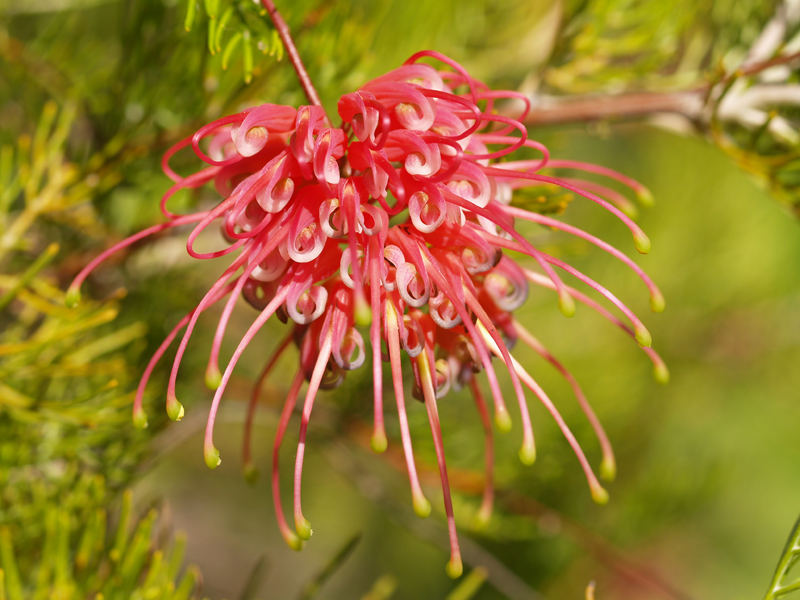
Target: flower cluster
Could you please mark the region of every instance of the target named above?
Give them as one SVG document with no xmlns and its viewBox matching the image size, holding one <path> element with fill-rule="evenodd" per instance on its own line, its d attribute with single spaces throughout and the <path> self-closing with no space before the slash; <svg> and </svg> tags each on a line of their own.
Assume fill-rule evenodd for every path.
<svg viewBox="0 0 800 600">
<path fill-rule="evenodd" d="M 492 91 L 447 57 L 428 51 L 413 55 L 403 66 L 342 97 L 337 105 L 342 127 L 332 128 L 321 107 L 262 105 L 210 123 L 166 153 L 163 170 L 176 182 L 162 200 L 161 208 L 168 221 L 135 235 L 97 258 L 75 279 L 68 298 L 76 303 L 83 278 L 108 254 L 158 230 L 195 222 L 186 250 L 198 260 L 235 254 L 232 262 L 193 311 L 179 323 L 154 356 L 141 381 L 134 409 L 134 422 L 146 426 L 141 397 L 154 366 L 182 328 L 186 328 L 173 365 L 167 395 L 167 412 L 178 421 L 184 412 L 174 393 L 178 368 L 200 313 L 227 297 L 215 336 L 206 378 L 215 393 L 205 435 L 205 460 L 212 469 L 220 460 L 212 439 L 219 402 L 240 356 L 261 327 L 275 315 L 292 329 L 264 370 L 262 379 L 292 342 L 299 348 L 299 365 L 282 412 L 274 447 L 272 479 L 276 512 L 282 534 L 291 547 L 299 549 L 312 533 L 301 507 L 301 479 L 307 430 L 317 391 L 338 385 L 347 371 L 361 368 L 371 350 L 374 390 L 373 450 L 381 452 L 388 446 L 384 428 L 382 362 L 389 362 L 414 509 L 423 518 L 431 512 L 416 471 L 403 388 L 402 353 L 410 357 L 415 396 L 424 403 L 434 440 L 451 542 L 450 575 L 458 576 L 461 567 L 437 406 L 449 389 L 470 388 L 486 430 L 487 458 L 492 456 L 492 425 L 476 376 L 484 372 L 491 394 L 496 428 L 508 432 L 512 422 L 500 389 L 495 364 L 505 365 L 511 379 L 522 420 L 521 461 L 530 465 L 535 459 L 534 437 L 525 396 L 526 387 L 549 409 L 579 459 L 596 502 L 608 499 L 579 445 L 549 397 L 509 352 L 518 339 L 554 365 L 571 384 L 603 447 L 602 476 L 613 478 L 614 458 L 607 437 L 571 374 L 513 316 L 525 301 L 530 283 L 556 290 L 562 312 L 571 316 L 578 299 L 634 337 L 653 360 L 658 377 L 666 378 L 666 368 L 650 347 L 650 336 L 641 321 L 607 289 L 564 262 L 537 249 L 514 229 L 515 218 L 574 234 L 608 252 L 632 268 L 650 289 L 652 309 L 663 310 L 663 298 L 653 283 L 629 257 L 594 236 L 544 215 L 513 206 L 513 191 L 527 186 L 556 185 L 599 204 L 616 215 L 631 230 L 638 251 L 649 251 L 649 239 L 625 213 L 629 202 L 619 193 L 596 183 L 546 176 L 541 170 L 565 168 L 589 171 L 616 179 L 646 199 L 646 188 L 612 171 L 580 163 L 550 160 L 546 147 L 528 138 L 522 122 L 495 114 L 497 99 L 523 97 L 517 93 Z M 304 381 L 309 382 L 303 403 L 294 482 L 294 531 L 285 522 L 278 487 L 278 451 Z M 222 373 L 217 365 L 220 347 L 233 306 L 241 295 L 260 312 Z M 214 209 L 182 217 L 167 211 L 166 202 L 178 190 L 212 183 L 224 199 Z M 189 145 L 208 166 L 189 177 L 180 177 L 167 164 L 172 155 Z M 631 327 L 558 277 L 555 266 L 599 292 L 623 313 Z M 198 235 L 217 220 L 229 246 L 204 255 L 193 248 Z M 486 489 L 479 517 L 488 520 L 492 504 L 492 466 L 488 459 Z M 523 147 L 539 151 L 539 159 L 496 162 Z M 541 270 L 522 269 L 506 252 L 530 256 Z M 255 393 L 245 437 L 245 464 L 249 469 L 249 441 Z M 441 71 L 419 61 L 429 57 L 446 65 Z M 361 335 L 368 330 L 370 350 Z"/>
</svg>

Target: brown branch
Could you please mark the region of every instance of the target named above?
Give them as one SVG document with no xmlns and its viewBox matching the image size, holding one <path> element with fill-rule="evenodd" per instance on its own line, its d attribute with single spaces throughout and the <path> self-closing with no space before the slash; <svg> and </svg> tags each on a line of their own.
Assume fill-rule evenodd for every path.
<svg viewBox="0 0 800 600">
<path fill-rule="evenodd" d="M 531 112 L 523 122 L 527 126 L 557 125 L 578 122 L 588 122 L 607 119 L 629 119 L 645 117 L 657 113 L 671 113 L 681 115 L 694 122 L 701 118 L 706 99 L 713 88 L 730 84 L 736 78 L 755 75 L 772 67 L 793 62 L 800 59 L 800 51 L 788 55 L 780 56 L 761 62 L 745 66 L 715 81 L 687 90 L 676 92 L 634 92 L 615 95 L 592 95 L 576 97 L 546 97 L 539 99 L 538 105 L 535 98 Z"/>
<path fill-rule="evenodd" d="M 627 119 L 647 116 L 656 113 L 674 113 L 682 115 L 694 121 L 699 117 L 702 109 L 702 89 L 691 91 L 660 93 L 639 92 L 615 95 L 595 95 L 587 97 L 569 98 L 561 98 L 551 97 L 544 99 L 540 105 L 535 104 L 523 123 L 527 126 L 553 125 L 579 122 L 588 122 L 607 119 Z"/>
<path fill-rule="evenodd" d="M 272 0 L 261 0 L 262 4 L 268 12 L 273 23 L 285 48 L 305 94 L 311 104 L 322 108 L 324 114 L 324 108 L 309 75 L 295 46 L 288 26 L 281 16 Z M 326 113 L 325 116 L 326 123 L 330 126 L 330 121 Z"/>
</svg>

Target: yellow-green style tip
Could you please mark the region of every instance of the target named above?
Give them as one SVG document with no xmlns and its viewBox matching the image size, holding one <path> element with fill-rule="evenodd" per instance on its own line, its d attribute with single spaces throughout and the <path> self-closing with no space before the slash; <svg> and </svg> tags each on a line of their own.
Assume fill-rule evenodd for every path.
<svg viewBox="0 0 800 600">
<path fill-rule="evenodd" d="M 219 451 L 212 445 L 207 445 L 204 450 L 204 457 L 206 465 L 211 469 L 215 469 L 221 462 L 220 455 Z"/>
<path fill-rule="evenodd" d="M 305 518 L 301 517 L 300 519 L 296 519 L 296 526 L 297 534 L 301 540 L 309 540 L 313 532 L 310 523 Z"/>
<path fill-rule="evenodd" d="M 652 337 L 648 330 L 644 326 L 640 324 L 635 327 L 635 338 L 640 345 L 646 347 L 650 347 L 652 344 Z"/>
<path fill-rule="evenodd" d="M 660 384 L 665 385 L 669 383 L 670 378 L 670 374 L 668 368 L 665 364 L 661 363 L 659 364 L 655 364 L 653 370 L 653 375 L 656 382 Z"/>
<path fill-rule="evenodd" d="M 512 421 L 510 416 L 507 411 L 499 411 L 495 413 L 495 425 L 498 431 L 504 433 L 508 433 L 512 428 Z"/>
<path fill-rule="evenodd" d="M 619 207 L 623 214 L 632 220 L 636 220 L 639 216 L 639 212 L 635 205 L 631 203 L 627 203 L 620 206 Z"/>
<path fill-rule="evenodd" d="M 660 291 L 656 291 L 651 294 L 650 301 L 651 310 L 654 312 L 659 313 L 663 312 L 665 308 L 665 300 L 663 296 Z"/>
<path fill-rule="evenodd" d="M 363 298 L 359 298 L 356 303 L 354 314 L 355 323 L 360 327 L 369 327 L 372 322 L 372 311 L 368 303 Z"/>
<path fill-rule="evenodd" d="M 420 493 L 420 494 L 414 496 L 413 501 L 413 505 L 414 511 L 417 516 L 421 518 L 427 518 L 431 513 L 431 505 L 425 496 Z"/>
<path fill-rule="evenodd" d="M 609 494 L 602 486 L 597 483 L 591 486 L 591 492 L 592 498 L 595 503 L 599 505 L 606 505 L 609 499 Z"/>
<path fill-rule="evenodd" d="M 243 476 L 245 480 L 248 484 L 253 485 L 257 482 L 260 474 L 258 470 L 252 462 L 247 462 L 243 467 Z"/>
<path fill-rule="evenodd" d="M 536 459 L 536 451 L 534 443 L 526 443 L 528 444 L 523 444 L 518 453 L 520 459 L 523 464 L 527 466 L 530 466 L 534 464 Z"/>
<path fill-rule="evenodd" d="M 576 312 L 576 307 L 575 302 L 571 295 L 565 290 L 561 290 L 559 293 L 559 298 L 558 303 L 560 312 L 566 317 L 570 318 L 574 316 Z"/>
<path fill-rule="evenodd" d="M 641 230 L 637 230 L 633 235 L 634 241 L 635 246 L 638 252 L 642 254 L 648 254 L 651 249 L 651 242 L 647 235 Z"/>
<path fill-rule="evenodd" d="M 651 191 L 647 187 L 642 186 L 636 191 L 636 195 L 639 202 L 644 206 L 648 207 L 652 207 L 655 203 L 654 197 Z"/>
<path fill-rule="evenodd" d="M 138 429 L 146 429 L 148 426 L 148 420 L 146 414 L 143 409 L 139 408 L 133 412 L 133 420 L 134 426 Z"/>
<path fill-rule="evenodd" d="M 380 454 L 386 451 L 388 445 L 387 438 L 384 432 L 380 431 L 381 432 L 375 432 L 372 437 L 370 443 L 371 448 L 375 453 Z"/>
<path fill-rule="evenodd" d="M 217 365 L 209 365 L 206 371 L 205 378 L 205 384 L 207 388 L 213 391 L 217 389 L 220 385 L 222 380 L 222 375 Z"/>
<path fill-rule="evenodd" d="M 289 530 L 282 533 L 284 539 L 287 544 L 291 549 L 299 552 L 303 549 L 304 545 L 304 541 L 301 539 L 294 533 Z"/>
<path fill-rule="evenodd" d="M 471 522 L 472 529 L 475 531 L 483 531 L 487 527 L 489 522 L 491 518 L 491 508 L 486 509 L 485 510 L 483 506 L 479 511 L 473 518 Z"/>
<path fill-rule="evenodd" d="M 603 480 L 610 482 L 614 480 L 616 476 L 616 464 L 613 455 L 607 455 L 603 457 L 599 470 L 600 476 Z"/>
<path fill-rule="evenodd" d="M 69 288 L 66 294 L 65 301 L 65 305 L 69 308 L 73 308 L 78 305 L 81 299 L 81 291 L 77 288 Z"/>
<path fill-rule="evenodd" d="M 453 579 L 457 579 L 462 575 L 463 571 L 463 565 L 461 559 L 458 557 L 453 557 L 448 563 L 446 567 L 446 572 L 449 577 Z"/>
<path fill-rule="evenodd" d="M 179 421 L 183 418 L 185 413 L 182 405 L 177 399 L 174 395 L 169 395 L 167 401 L 166 407 L 169 418 L 174 421 Z"/>
</svg>

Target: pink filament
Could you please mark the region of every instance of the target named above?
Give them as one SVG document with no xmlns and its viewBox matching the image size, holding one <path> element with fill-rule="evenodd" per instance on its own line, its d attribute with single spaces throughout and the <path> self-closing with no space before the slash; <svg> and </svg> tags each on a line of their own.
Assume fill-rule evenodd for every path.
<svg viewBox="0 0 800 600">
<path fill-rule="evenodd" d="M 518 372 L 521 379 L 540 400 L 551 414 L 576 455 L 584 471 L 591 489 L 593 490 L 602 488 L 594 473 L 579 444 L 564 420 L 555 406 L 544 391 L 539 385 L 515 359 L 511 357 L 512 365 Z M 502 355 L 495 344 L 491 344 L 491 350 L 497 357 L 502 359 Z"/>
<path fill-rule="evenodd" d="M 143 396 L 151 375 L 156 365 L 179 332 L 191 319 L 200 306 L 199 305 L 188 314 L 181 319 L 162 343 L 151 358 L 141 378 L 138 386 L 133 408 L 133 414 L 136 415 L 142 408 Z M 229 293 L 233 287 L 233 283 L 229 283 L 227 286 L 218 292 L 210 299 L 209 304 L 213 304 Z"/>
<path fill-rule="evenodd" d="M 413 359 L 419 367 L 420 378 L 434 444 L 441 481 L 451 549 L 451 564 L 460 564 L 461 560 L 452 503 L 444 452 L 442 434 L 436 402 L 435 391 L 431 377 L 431 369 L 427 352 L 423 350 L 417 358 Z"/>
<path fill-rule="evenodd" d="M 602 425 L 573 375 L 531 334 L 519 322 L 514 319 L 514 327 L 521 340 L 543 358 L 552 364 L 561 374 L 571 387 L 582 409 L 590 423 L 600 443 L 603 455 L 613 462 L 614 458 L 613 448 Z"/>
<path fill-rule="evenodd" d="M 182 225 L 199 221 L 203 219 L 208 213 L 203 212 L 194 214 L 178 217 L 168 222 L 150 227 L 129 237 L 114 245 L 100 254 L 81 270 L 69 286 L 70 289 L 79 289 L 85 279 L 96 267 L 110 256 L 120 250 L 127 247 L 144 238 L 161 231 Z"/>
<path fill-rule="evenodd" d="M 386 439 L 384 423 L 381 348 L 381 264 L 382 252 L 377 239 L 373 236 L 370 240 L 370 298 L 372 314 L 372 322 L 370 328 L 370 338 L 372 349 L 373 382 L 374 398 L 374 420 L 373 439 L 381 441 Z"/>
<path fill-rule="evenodd" d="M 586 240 L 590 242 L 613 256 L 625 264 L 639 276 L 648 288 L 652 296 L 661 295 L 657 287 L 645 272 L 632 260 L 616 248 L 596 237 L 580 229 L 551 218 L 512 207 L 507 206 L 503 206 L 503 210 L 511 216 L 523 219 L 549 227 L 556 228 Z"/>
<path fill-rule="evenodd" d="M 478 514 L 481 521 L 486 522 L 490 518 L 492 511 L 494 499 L 494 489 L 493 485 L 494 477 L 494 458 L 493 435 L 491 423 L 485 399 L 475 377 L 470 377 L 470 386 L 474 400 L 480 416 L 484 431 L 485 443 L 485 471 L 486 479 L 484 488 L 482 504 Z"/>
<path fill-rule="evenodd" d="M 264 382 L 282 354 L 295 337 L 293 329 L 278 346 L 262 370 L 253 388 L 248 406 L 248 410 L 244 427 L 242 455 L 242 461 L 245 468 L 251 464 L 251 444 L 252 430 L 257 406 L 262 386 Z"/>
<path fill-rule="evenodd" d="M 304 380 L 303 369 L 299 368 L 294 378 L 283 407 L 273 447 L 272 470 L 271 484 L 272 488 L 274 507 L 279 528 L 283 537 L 292 548 L 296 542 L 297 536 L 289 527 L 286 521 L 282 506 L 280 491 L 279 460 L 280 448 L 300 390 Z"/>
<path fill-rule="evenodd" d="M 620 320 L 597 302 L 576 289 L 569 287 L 569 292 L 575 299 L 591 308 L 607 320 L 634 339 L 636 335 L 634 330 Z M 523 269 L 526 278 L 531 282 L 546 288 L 555 290 L 553 283 L 545 276 L 527 269 Z M 640 347 L 652 361 L 655 366 L 664 366 L 664 362 L 655 350 L 649 347 Z"/>
<path fill-rule="evenodd" d="M 274 298 L 262 311 L 243 337 L 226 368 L 220 384 L 215 393 L 207 422 L 204 441 L 206 450 L 213 449 L 213 429 L 217 412 L 221 399 L 231 375 L 241 355 L 254 336 L 285 300 L 291 285 L 286 285 L 278 291 Z"/>
<path fill-rule="evenodd" d="M 398 411 L 398 415 L 402 441 L 407 467 L 412 495 L 414 499 L 424 497 L 419 481 L 416 469 L 408 421 L 404 399 L 403 378 L 401 364 L 399 334 L 398 313 L 391 301 L 387 299 L 384 304 L 384 311 L 387 323 L 387 344 L 389 352 L 393 384 Z"/>
<path fill-rule="evenodd" d="M 331 355 L 332 345 L 332 334 L 330 330 L 325 336 L 316 361 L 307 392 L 302 413 L 300 433 L 296 457 L 294 480 L 294 512 L 296 528 L 301 529 L 301 524 L 306 522 L 302 514 L 301 495 L 302 472 L 307 429 L 313 407 L 314 400 L 319 389 L 320 384 Z"/>
</svg>

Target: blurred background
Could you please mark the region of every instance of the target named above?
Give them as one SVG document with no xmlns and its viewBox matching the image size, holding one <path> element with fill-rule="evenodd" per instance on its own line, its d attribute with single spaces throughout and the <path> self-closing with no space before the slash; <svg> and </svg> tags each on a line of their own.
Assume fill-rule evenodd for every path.
<svg viewBox="0 0 800 600">
<path fill-rule="evenodd" d="M 561 218 L 621 248 L 647 271 L 666 296 L 666 312 L 650 314 L 646 287 L 617 260 L 556 231 L 520 226 L 530 241 L 601 282 L 642 317 L 672 375 L 666 387 L 654 382 L 649 360 L 628 337 L 583 305 L 572 320 L 560 315 L 553 292 L 534 288 L 517 317 L 575 374 L 604 425 L 615 448 L 618 470 L 607 506 L 595 506 L 577 461 L 549 414 L 529 397 L 538 448 L 536 465 L 524 467 L 517 458 L 520 428 L 496 436 L 497 507 L 491 525 L 478 532 L 469 525 L 480 503 L 484 434 L 469 394 L 452 392 L 439 404 L 466 571 L 485 566 L 489 579 L 471 598 L 580 598 L 593 579 L 597 598 L 757 598 L 764 593 L 800 507 L 800 411 L 800 232 L 797 220 L 797 64 L 791 60 L 800 15 L 790 2 L 588 0 L 583 2 L 299 2 L 279 4 L 330 114 L 339 97 L 426 47 L 448 54 L 493 87 L 525 90 L 551 121 L 529 127 L 529 136 L 546 144 L 554 158 L 580 160 L 613 168 L 647 185 L 656 199 L 654 207 L 639 206 L 638 222 L 653 242 L 652 252 L 639 256 L 621 222 L 587 201 L 572 199 Z M 202 435 L 212 395 L 202 381 L 218 311 L 204 314 L 184 359 L 177 392 L 188 412 L 182 423 L 167 423 L 162 406 L 172 349 L 151 380 L 146 401 L 151 427 L 138 432 L 130 422 L 131 395 L 153 351 L 225 268 L 225 262 L 197 263 L 184 254 L 185 233 L 158 235 L 121 253 L 89 279 L 79 313 L 60 308 L 70 278 L 105 247 L 159 220 L 158 201 L 169 185 L 158 164 L 166 148 L 213 118 L 263 101 L 297 105 L 305 101 L 269 22 L 251 1 L 189 4 L 182 0 L 33 0 L 23 3 L 0 0 L 0 394 L 0 541 L 15 557 L 22 590 L 34 590 L 63 512 L 63 555 L 78 560 L 85 528 L 99 511 L 118 524 L 122 489 L 133 489 L 133 514 L 158 506 L 162 531 L 186 531 L 186 563 L 198 566 L 209 598 L 383 598 L 445 598 L 458 584 L 446 577 L 447 538 L 434 452 L 422 403 L 409 403 L 417 462 L 434 511 L 427 521 L 414 517 L 400 453 L 396 411 L 388 408 L 389 450 L 383 457 L 370 452 L 371 382 L 367 368 L 352 372 L 339 389 L 321 394 L 312 419 L 303 492 L 314 535 L 301 554 L 286 548 L 275 523 L 268 478 L 273 437 L 296 355 L 289 352 L 266 384 L 254 434 L 254 459 L 263 476 L 251 487 L 242 478 L 239 457 L 247 398 L 264 362 L 286 333 L 280 322 L 270 322 L 246 351 L 226 395 L 216 431 L 223 464 L 211 472 L 202 461 Z M 553 399 L 595 466 L 600 449 L 566 382 L 549 365 L 521 347 L 514 353 Z M 221 355 L 229 356 L 256 314 L 245 302 L 236 309 Z M 214 205 L 216 193 L 207 189 L 175 198 L 175 209 Z M 299 420 L 293 417 L 284 444 L 282 474 L 291 475 Z M 78 591 L 86 578 L 79 563 L 68 569 Z M 332 573 L 316 590 L 307 587 L 328 566 Z M 197 168 L 189 154 L 176 157 L 180 167 Z M 655 96 L 664 101 L 651 111 L 641 105 Z M 286 478 L 284 508 L 290 507 L 290 485 Z M 601 113 L 609 101 L 618 111 Z"/>
</svg>

